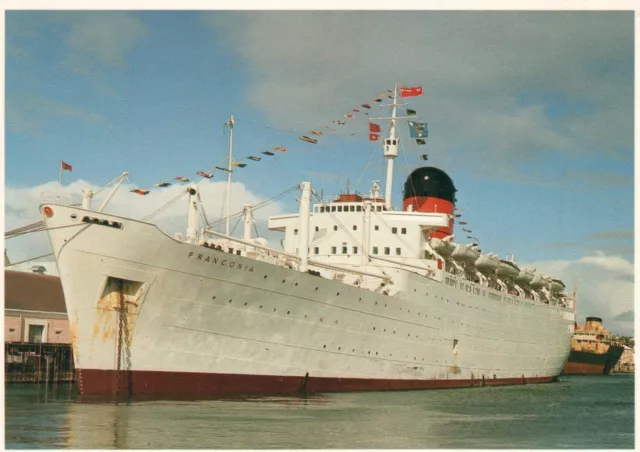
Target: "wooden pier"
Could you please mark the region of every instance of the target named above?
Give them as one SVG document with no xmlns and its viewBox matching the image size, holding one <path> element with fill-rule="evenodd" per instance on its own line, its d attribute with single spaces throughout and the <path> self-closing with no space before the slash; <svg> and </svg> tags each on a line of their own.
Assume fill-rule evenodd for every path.
<svg viewBox="0 0 640 452">
<path fill-rule="evenodd" d="M 5 383 L 44 383 L 75 382 L 75 371 L 72 350 L 70 344 L 41 343 L 5 342 Z"/>
</svg>

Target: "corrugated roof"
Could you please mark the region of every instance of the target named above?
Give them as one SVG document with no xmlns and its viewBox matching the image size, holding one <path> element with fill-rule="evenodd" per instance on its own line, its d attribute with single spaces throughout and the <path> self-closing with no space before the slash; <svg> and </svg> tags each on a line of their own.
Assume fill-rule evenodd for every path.
<svg viewBox="0 0 640 452">
<path fill-rule="evenodd" d="M 5 309 L 16 309 L 62 313 L 66 313 L 66 308 L 63 291 L 59 277 L 18 271 L 5 270 Z"/>
</svg>

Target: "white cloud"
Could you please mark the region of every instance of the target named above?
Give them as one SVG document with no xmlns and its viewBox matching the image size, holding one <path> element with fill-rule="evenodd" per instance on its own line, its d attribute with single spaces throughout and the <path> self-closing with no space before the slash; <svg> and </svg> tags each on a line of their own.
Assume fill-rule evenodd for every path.
<svg viewBox="0 0 640 452">
<path fill-rule="evenodd" d="M 147 29 L 141 21 L 130 13 L 110 11 L 101 11 L 97 12 L 71 12 L 63 17 L 71 23 L 70 32 L 66 41 L 71 53 L 71 60 L 76 63 L 86 59 L 93 59 L 110 66 L 121 67 L 125 65 L 125 56 L 133 47 L 137 41 L 147 33 Z"/>
<path fill-rule="evenodd" d="M 39 207 L 44 196 L 54 196 L 59 192 L 56 181 L 34 187 L 5 187 L 5 230 L 11 230 L 40 220 Z M 175 185 L 162 189 L 154 189 L 147 197 L 130 193 L 126 181 L 112 198 L 104 212 L 140 219 L 150 214 L 170 201 L 186 190 L 186 185 Z M 9 259 L 15 262 L 45 254 L 51 252 L 46 233 L 41 232 L 26 235 L 5 241 Z M 204 180 L 199 185 L 201 195 L 210 224 L 224 216 L 226 199 L 226 182 L 213 182 Z M 171 235 L 175 232 L 186 232 L 187 196 L 183 197 L 170 205 L 156 217 L 150 220 Z M 250 192 L 242 183 L 234 182 L 231 187 L 231 214 L 241 212 L 244 204 L 257 205 L 266 200 Z M 269 216 L 284 213 L 281 204 L 276 202 L 254 211 L 254 215 L 259 233 L 269 239 L 279 236 L 266 230 L 266 221 Z M 71 194 L 71 202 L 80 203 L 82 188 L 91 188 L 96 192 L 99 188 L 94 183 L 80 179 L 63 186 L 63 191 Z M 97 209 L 110 191 L 106 188 L 93 199 L 92 208 Z M 235 236 L 242 236 L 242 221 L 235 230 Z M 216 230 L 224 233 L 224 224 Z M 232 219 L 231 228 L 236 224 L 236 220 Z M 278 243 L 274 241 L 271 245 L 277 247 Z"/>
<path fill-rule="evenodd" d="M 541 261 L 520 264 L 524 267 L 532 267 L 544 274 L 558 277 L 565 282 L 568 292 L 572 291 L 574 281 L 578 287 L 578 321 L 583 324 L 585 316 L 596 316 L 602 318 L 606 328 L 613 333 L 633 335 L 633 319 L 630 315 L 620 316 L 634 310 L 634 267 L 633 263 L 621 257 L 600 252 L 582 257 L 576 260 Z"/>
<path fill-rule="evenodd" d="M 633 13 L 587 12 L 444 12 L 425 11 L 275 12 L 216 12 L 204 14 L 203 19 L 223 42 L 244 59 L 251 76 L 246 98 L 249 103 L 266 112 L 273 123 L 283 128 L 301 130 L 320 126 L 397 83 L 425 85 L 425 96 L 408 100 L 430 124 L 430 148 L 446 150 L 461 150 L 466 155 L 456 163 L 486 175 L 518 178 L 516 162 L 537 160 L 551 152 L 604 154 L 619 157 L 621 150 L 631 152 L 633 136 Z M 548 108 L 554 109 L 558 103 L 569 111 L 552 118 L 548 116 Z M 522 94 L 533 94 L 531 103 L 522 102 Z"/>
</svg>

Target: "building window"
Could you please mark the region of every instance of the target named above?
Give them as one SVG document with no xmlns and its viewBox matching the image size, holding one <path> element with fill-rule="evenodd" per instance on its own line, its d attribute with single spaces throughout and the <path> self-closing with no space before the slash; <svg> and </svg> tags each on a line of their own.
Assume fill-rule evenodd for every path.
<svg viewBox="0 0 640 452">
<path fill-rule="evenodd" d="M 401 230 L 401 234 L 406 234 L 407 231 L 406 228 L 402 228 Z"/>
<path fill-rule="evenodd" d="M 314 247 L 314 254 L 318 255 L 319 253 L 319 247 Z"/>
<path fill-rule="evenodd" d="M 357 225 L 353 225 L 353 229 L 354 231 L 357 230 Z"/>
<path fill-rule="evenodd" d="M 396 255 L 400 256 L 401 254 L 401 248 L 396 248 Z"/>
<path fill-rule="evenodd" d="M 397 234 L 397 227 L 392 227 L 392 232 L 393 234 Z"/>
<path fill-rule="evenodd" d="M 358 254 L 358 248 L 359 247 L 355 246 L 353 248 L 353 254 Z"/>
<path fill-rule="evenodd" d="M 379 230 L 379 226 L 377 225 L 375 225 L 374 228 L 374 230 L 378 231 Z"/>
<path fill-rule="evenodd" d="M 338 228 L 337 225 L 334 225 L 333 229 L 335 230 L 333 231 L 337 231 Z"/>
<path fill-rule="evenodd" d="M 372 252 L 372 254 L 376 254 L 377 256 L 378 252 L 378 247 L 376 246 L 374 246 Z"/>
<path fill-rule="evenodd" d="M 294 229 L 294 235 L 298 235 L 298 229 Z"/>
<path fill-rule="evenodd" d="M 342 249 L 342 254 L 347 254 L 348 252 L 348 248 L 347 246 L 343 246 Z"/>
<path fill-rule="evenodd" d="M 390 255 L 390 248 L 388 247 L 384 247 L 384 254 L 386 255 Z"/>
<path fill-rule="evenodd" d="M 336 254 L 337 252 L 337 247 L 333 246 L 331 248 L 331 252 L 332 254 Z"/>
<path fill-rule="evenodd" d="M 28 341 L 31 343 L 42 343 L 43 341 L 44 325 L 36 325 L 30 324 L 28 328 Z"/>
</svg>

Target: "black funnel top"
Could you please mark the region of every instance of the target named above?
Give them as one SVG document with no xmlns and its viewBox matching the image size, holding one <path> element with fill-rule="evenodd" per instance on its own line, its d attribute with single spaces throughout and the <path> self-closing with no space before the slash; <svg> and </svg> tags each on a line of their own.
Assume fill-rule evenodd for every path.
<svg viewBox="0 0 640 452">
<path fill-rule="evenodd" d="M 408 177 L 404 186 L 404 200 L 414 197 L 433 197 L 446 200 L 455 205 L 455 192 L 457 191 L 450 177 L 443 171 L 434 167 L 422 167 L 413 171 Z"/>
</svg>

